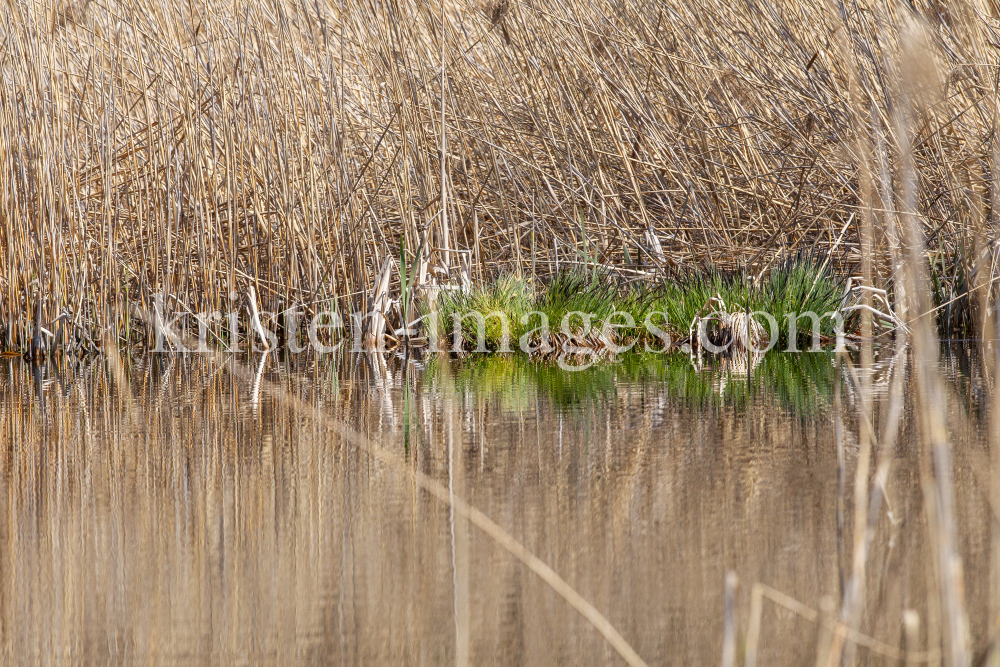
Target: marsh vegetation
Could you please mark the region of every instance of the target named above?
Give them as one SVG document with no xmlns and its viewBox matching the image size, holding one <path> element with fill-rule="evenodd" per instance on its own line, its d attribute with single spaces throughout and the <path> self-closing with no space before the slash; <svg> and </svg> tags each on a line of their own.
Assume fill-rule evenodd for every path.
<svg viewBox="0 0 1000 667">
<path fill-rule="evenodd" d="M 0 649 L 10 662 L 182 662 L 192 657 L 282 664 L 305 655 L 346 661 L 1000 664 L 1000 206 L 995 4 L 490 0 L 487 2 L 13 2 L 0 20 L 0 411 L 9 512 L 0 520 Z M 540 347 L 536 355 L 505 354 L 499 317 L 483 321 L 483 352 L 411 354 L 431 339 L 454 335 L 454 315 L 504 313 L 512 337 L 531 341 L 538 314 L 559 325 L 583 312 L 604 327 L 557 332 L 556 342 L 602 353 L 602 363 L 568 372 Z M 791 355 L 748 353 L 761 336 L 754 310 L 780 321 L 806 311 L 843 316 L 849 344 Z M 304 321 L 358 315 L 362 354 L 288 355 Z M 158 347 L 161 321 L 204 325 L 200 355 L 141 354 Z M 976 338 L 959 373 L 941 338 Z M 744 337 L 736 353 L 704 358 L 700 326 L 712 345 Z M 779 326 L 778 342 L 806 348 L 809 334 Z M 668 336 L 692 353 L 648 356 Z M 474 320 L 458 318 L 459 333 L 475 342 Z M 838 339 L 830 319 L 817 331 L 823 343 Z M 166 338 L 175 351 L 189 339 L 190 329 Z"/>
</svg>

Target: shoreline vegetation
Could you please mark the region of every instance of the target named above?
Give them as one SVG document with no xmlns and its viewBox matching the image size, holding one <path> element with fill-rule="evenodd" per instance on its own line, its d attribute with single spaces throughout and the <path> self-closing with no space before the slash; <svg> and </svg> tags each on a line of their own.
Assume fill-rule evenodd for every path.
<svg viewBox="0 0 1000 667">
<path fill-rule="evenodd" d="M 166 317 L 244 307 L 263 312 L 367 311 L 373 290 L 385 302 L 422 290 L 472 284 L 483 295 L 513 275 L 536 287 L 590 270 L 656 286 L 709 269 L 756 280 L 792 254 L 828 257 L 831 270 L 899 296 L 904 262 L 914 242 L 929 274 L 941 330 L 950 336 L 978 336 L 997 275 L 993 204 L 993 79 L 989 20 L 965 6 L 944 10 L 935 3 L 851 6 L 781 2 L 767 9 L 721 2 L 650 5 L 629 0 L 577 6 L 555 3 L 401 4 L 375 11 L 352 1 L 306 5 L 281 1 L 270 4 L 117 3 L 114 12 L 92 2 L 16 3 L 4 19 L 7 57 L 0 62 L 0 164 L 8 177 L 0 191 L 0 349 L 30 353 L 38 343 L 87 354 L 105 343 L 152 346 L 154 334 L 146 316 L 162 294 Z M 920 58 L 900 58 L 911 24 L 920 27 Z M 401 246 L 411 249 L 410 272 L 387 270 Z M 913 123 L 903 124 L 898 101 L 913 99 Z M 898 226 L 911 214 L 917 227 L 913 239 Z M 905 300 L 877 310 L 905 315 Z"/>
<path fill-rule="evenodd" d="M 196 313 L 187 308 L 170 313 L 163 294 L 154 295 L 152 311 L 133 310 L 136 337 L 127 342 L 159 352 L 189 352 L 209 349 L 300 352 L 310 347 L 322 353 L 345 347 L 354 351 L 444 352 L 460 356 L 478 353 L 510 353 L 518 350 L 538 359 L 615 360 L 620 354 L 681 352 L 727 356 L 765 353 L 773 349 L 793 352 L 831 347 L 840 339 L 853 346 L 861 340 L 862 314 L 869 313 L 876 340 L 908 328 L 891 307 L 893 294 L 834 276 L 829 258 L 797 254 L 776 263 L 765 276 L 711 268 L 675 273 L 665 278 L 614 273 L 598 265 L 563 270 L 534 284 L 526 277 L 504 272 L 489 282 L 415 286 L 402 248 L 399 263 L 387 259 L 363 310 L 346 313 L 338 309 L 336 300 L 312 309 L 293 304 L 276 313 L 259 309 L 253 288 L 244 298 L 230 298 L 230 310 Z M 46 323 L 39 304 L 24 356 L 34 362 L 65 353 L 77 355 L 99 352 L 106 341 L 73 331 L 67 312 Z M 388 288 L 394 272 L 401 289 L 392 299 Z M 863 301 L 873 298 L 873 307 Z"/>
<path fill-rule="evenodd" d="M 814 312 L 818 321 L 806 320 L 793 342 L 810 344 L 813 329 L 823 342 L 835 341 L 837 322 L 833 315 L 851 307 L 844 302 L 853 295 L 831 275 L 826 262 L 800 257 L 787 260 L 760 279 L 714 270 L 693 272 L 657 282 L 629 281 L 597 271 L 575 270 L 560 273 L 534 291 L 525 279 L 506 274 L 488 285 L 445 291 L 436 296 L 432 308 L 424 305 L 425 321 L 433 310 L 436 333 L 438 345 L 456 352 L 498 352 L 517 348 L 543 358 L 577 353 L 593 357 L 613 357 L 622 352 L 658 352 L 704 348 L 727 354 L 748 349 L 761 350 L 796 345 L 789 339 L 788 319 Z M 770 317 L 770 326 L 761 327 L 760 317 Z M 746 313 L 756 313 L 748 330 Z M 857 318 L 843 324 L 845 334 Z M 474 314 L 496 314 L 489 319 Z"/>
<path fill-rule="evenodd" d="M 226 351 L 332 352 L 340 349 L 381 352 L 400 351 L 419 356 L 441 352 L 459 355 L 521 352 L 536 359 L 558 360 L 561 366 L 579 371 L 580 365 L 564 365 L 568 357 L 589 364 L 631 353 L 651 355 L 678 352 L 730 356 L 751 353 L 756 357 L 773 349 L 816 352 L 839 341 L 857 341 L 859 328 L 859 291 L 832 276 L 828 261 L 800 255 L 783 261 L 767 275 L 753 278 L 736 273 L 711 270 L 690 272 L 657 282 L 624 278 L 598 269 L 564 271 L 535 286 L 526 278 L 504 273 L 491 283 L 417 289 L 404 288 L 398 300 L 377 286 L 368 299 L 369 311 L 320 310 L 310 318 L 307 310 L 293 305 L 278 314 L 257 309 L 252 293 L 227 312 L 175 314 L 167 318 L 163 295 L 155 297 L 153 314 L 143 314 L 143 320 L 152 323 L 154 352 L 206 352 L 211 347 Z M 31 345 L 29 358 L 38 360 L 61 351 L 62 323 L 57 321 L 56 334 L 42 326 Z M 894 333 L 897 323 L 890 309 L 876 319 L 886 334 Z M 404 259 L 401 281 L 407 285 Z"/>
<path fill-rule="evenodd" d="M 956 501 L 951 433 L 980 425 L 947 409 L 966 400 L 948 389 L 939 364 L 941 336 L 979 339 L 990 451 L 982 456 L 982 489 L 993 508 L 1000 507 L 1000 291 L 1000 108 L 996 59 L 1000 11 L 996 3 L 878 2 L 555 0 L 270 2 L 30 0 L 6 5 L 0 74 L 0 347 L 37 358 L 58 350 L 82 355 L 120 346 L 154 347 L 158 324 L 203 313 L 244 317 L 243 338 L 269 341 L 267 313 L 311 319 L 322 313 L 366 313 L 360 333 L 366 350 L 433 307 L 451 313 L 479 303 L 522 316 L 537 308 L 558 321 L 578 307 L 608 321 L 618 310 L 665 311 L 682 337 L 700 322 L 755 339 L 746 311 L 836 302 L 860 340 L 858 356 L 834 353 L 833 430 L 837 451 L 837 582 L 815 609 L 782 592 L 765 595 L 816 623 L 816 665 L 851 665 L 870 658 L 964 667 L 1000 663 L 1000 611 L 969 620 L 965 590 L 989 585 L 990 600 L 1000 600 L 1000 575 L 985 583 L 965 581 L 959 523 L 968 519 Z M 566 599 L 631 666 L 646 664 L 600 612 L 509 534 L 414 467 L 397 466 L 508 549 Z M 767 572 L 746 583 L 751 613 L 744 617 L 734 573 L 727 574 L 721 665 L 755 667 L 761 641 L 801 641 L 762 622 Z M 885 572 L 900 565 L 872 539 L 916 540 L 918 525 L 930 531 L 924 560 L 901 564 L 926 572 L 926 593 L 882 589 Z M 891 469 L 910 456 L 923 511 L 896 519 Z M 873 338 L 883 317 L 893 324 L 894 361 L 885 393 L 873 389 Z M 342 434 L 354 432 L 321 409 L 275 387 L 275 398 Z M 255 375 L 229 356 L 228 371 L 260 387 L 265 354 Z M 994 575 L 1000 574 L 1000 522 L 988 537 Z M 352 441 L 370 457 L 396 461 L 358 434 Z M 109 369 L 122 374 L 116 350 L 108 350 Z"/>
</svg>

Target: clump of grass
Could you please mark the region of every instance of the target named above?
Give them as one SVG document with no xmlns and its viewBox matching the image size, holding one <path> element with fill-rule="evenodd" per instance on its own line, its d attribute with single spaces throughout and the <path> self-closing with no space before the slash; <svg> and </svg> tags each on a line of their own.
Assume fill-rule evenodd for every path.
<svg viewBox="0 0 1000 667">
<path fill-rule="evenodd" d="M 589 313 L 602 320 L 618 309 L 616 305 L 618 301 L 617 285 L 609 275 L 578 271 L 568 271 L 556 275 L 545 287 L 536 301 L 537 310 L 545 313 L 552 324 L 558 326 L 569 313 L 578 312 Z"/>
<path fill-rule="evenodd" d="M 694 271 L 679 275 L 675 279 L 664 281 L 651 295 L 651 310 L 664 314 L 669 330 L 678 338 L 687 338 L 689 326 L 714 296 L 719 295 L 729 307 L 740 302 L 735 296 L 739 288 L 745 281 L 732 273 L 722 272 L 712 268 L 702 271 Z"/>
<path fill-rule="evenodd" d="M 843 290 L 843 283 L 835 279 L 826 263 L 805 255 L 797 255 L 786 260 L 771 271 L 756 290 L 755 298 L 750 303 L 757 309 L 765 310 L 781 320 L 790 313 L 816 312 L 821 315 L 838 309 Z"/>
<path fill-rule="evenodd" d="M 604 323 L 612 320 L 616 312 L 632 313 L 636 304 L 635 291 L 626 289 L 620 291 L 618 282 L 613 276 L 598 272 L 569 271 L 556 275 L 540 294 L 535 304 L 536 310 L 545 314 L 553 333 L 556 351 L 565 346 L 585 346 L 598 351 L 610 344 L 617 344 L 619 340 L 605 340 L 602 330 Z M 614 336 L 615 329 L 608 329 L 609 336 Z"/>
<path fill-rule="evenodd" d="M 543 354 L 559 354 L 570 346 L 601 352 L 634 342 L 640 351 L 646 342 L 659 350 L 662 346 L 644 326 L 647 321 L 668 332 L 675 344 L 687 340 L 692 322 L 714 297 L 720 298 L 730 312 L 741 313 L 747 309 L 770 314 L 777 323 L 778 345 L 788 345 L 788 317 L 812 311 L 820 318 L 820 334 L 829 338 L 835 334 L 835 320 L 824 315 L 838 310 L 842 286 L 825 263 L 799 254 L 780 263 L 758 281 L 741 273 L 712 270 L 693 272 L 658 284 L 640 283 L 624 284 L 614 275 L 604 272 L 567 271 L 557 275 L 534 295 L 525 281 L 508 274 L 487 285 L 446 292 L 438 298 L 438 335 L 452 342 L 454 318 L 463 316 L 461 330 L 466 351 L 476 347 L 478 320 L 469 313 L 478 312 L 485 316 L 484 352 L 503 349 L 501 319 L 493 314 L 502 313 L 509 326 L 508 347 L 515 348 L 520 336 L 541 326 L 542 315 L 548 324 L 550 348 L 538 350 Z M 796 342 L 808 344 L 812 331 L 811 319 L 802 318 Z M 605 322 L 616 325 L 605 330 Z"/>
<path fill-rule="evenodd" d="M 749 311 L 769 314 L 776 320 L 778 335 L 777 346 L 788 346 L 788 334 L 787 317 L 813 311 L 821 319 L 820 330 L 822 336 L 831 337 L 835 334 L 835 320 L 824 316 L 839 309 L 843 283 L 835 278 L 827 263 L 809 255 L 795 255 L 779 263 L 758 280 L 742 272 L 711 269 L 692 272 L 664 282 L 652 297 L 652 309 L 664 313 L 674 333 L 679 337 L 686 338 L 694 318 L 700 314 L 713 297 L 720 297 L 729 313 Z M 804 317 L 801 326 L 797 327 L 797 343 L 806 343 L 811 334 L 812 322 Z M 754 317 L 764 325 L 767 334 L 768 325 L 761 315 Z M 711 308 L 722 308 L 721 304 L 713 304 Z"/>
<path fill-rule="evenodd" d="M 523 278 L 506 273 L 491 283 L 477 285 L 465 290 L 451 290 L 442 292 L 437 299 L 437 324 L 441 347 L 453 346 L 456 317 L 461 320 L 460 333 L 465 346 L 475 346 L 479 340 L 478 321 L 467 314 L 478 313 L 484 316 L 484 351 L 496 352 L 506 348 L 515 349 L 522 330 L 521 319 L 533 309 L 534 297 L 531 287 Z M 509 337 L 508 341 L 503 340 L 503 318 L 507 322 Z"/>
<path fill-rule="evenodd" d="M 815 313 L 820 319 L 820 333 L 828 338 L 835 335 L 835 320 L 825 315 L 839 311 L 844 284 L 835 278 L 825 262 L 820 262 L 809 256 L 799 255 L 788 259 L 772 270 L 764 280 L 753 290 L 749 299 L 751 310 L 769 312 L 777 321 L 780 334 L 778 345 L 788 346 L 787 335 L 789 331 L 787 324 L 789 316 L 800 316 L 804 313 Z M 802 326 L 797 327 L 798 337 L 796 343 L 806 343 L 811 333 L 811 322 L 804 318 Z"/>
</svg>

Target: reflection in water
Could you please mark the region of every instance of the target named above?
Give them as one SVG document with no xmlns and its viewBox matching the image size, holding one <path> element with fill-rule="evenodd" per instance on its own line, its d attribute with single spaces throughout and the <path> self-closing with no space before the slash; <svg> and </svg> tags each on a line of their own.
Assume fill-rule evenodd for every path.
<svg viewBox="0 0 1000 667">
<path fill-rule="evenodd" d="M 553 590 L 451 508 L 417 487 L 412 477 L 372 459 L 314 419 L 321 411 L 344 421 L 479 509 L 555 570 L 606 617 L 647 663 L 685 665 L 718 663 L 721 654 L 723 582 L 727 569 L 738 572 L 737 636 L 746 637 L 750 583 L 762 581 L 816 609 L 823 595 L 839 599 L 844 563 L 838 557 L 838 464 L 833 425 L 835 366 L 829 354 L 766 355 L 748 376 L 733 369 L 695 370 L 684 356 L 633 358 L 575 373 L 511 356 L 403 365 L 360 357 L 279 357 L 248 359 L 252 382 L 234 377 L 206 356 L 155 356 L 58 372 L 0 360 L 2 475 L 8 504 L 0 519 L 0 625 L 4 663 L 67 662 L 130 664 L 252 663 L 621 664 L 607 642 Z M 862 631 L 900 647 L 903 610 L 921 614 L 921 647 L 942 631 L 926 590 L 935 576 L 924 520 L 916 439 L 907 417 L 871 556 Z M 948 355 L 942 361 L 954 387 L 955 479 L 972 633 L 977 648 L 986 644 L 990 524 L 983 493 L 983 442 L 976 427 L 984 401 L 974 362 Z M 813 664 L 816 626 L 775 606 L 764 606 L 759 664 Z M 853 469 L 857 431 L 849 382 L 843 385 L 847 466 Z M 260 389 L 263 380 L 276 383 L 311 407 L 300 413 Z M 875 387 L 885 387 L 890 350 L 876 367 Z"/>
</svg>

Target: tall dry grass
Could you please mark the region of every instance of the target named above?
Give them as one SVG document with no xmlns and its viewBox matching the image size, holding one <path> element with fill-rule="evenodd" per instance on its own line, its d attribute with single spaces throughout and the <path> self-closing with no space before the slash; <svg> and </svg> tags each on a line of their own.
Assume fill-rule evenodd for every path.
<svg viewBox="0 0 1000 667">
<path fill-rule="evenodd" d="M 743 264 L 758 272 L 794 247 L 831 251 L 848 270 L 862 259 L 863 230 L 872 228 L 869 270 L 875 283 L 891 284 L 903 241 L 880 220 L 900 169 L 893 103 L 901 24 L 911 13 L 928 26 L 929 45 L 944 77 L 943 90 L 916 125 L 911 142 L 917 177 L 916 204 L 947 301 L 982 283 L 975 231 L 993 227 L 991 182 L 996 7 L 992 4 L 815 3 L 564 1 L 416 2 L 113 2 L 9 2 L 0 24 L 0 245 L 0 317 L 8 346 L 26 342 L 36 299 L 43 301 L 46 322 L 62 311 L 96 340 L 141 328 L 131 304 L 149 310 L 154 293 L 165 293 L 171 311 L 226 309 L 253 285 L 264 310 L 337 301 L 345 310 L 359 303 L 386 257 L 397 257 L 401 236 L 411 254 L 426 237 L 432 276 L 469 262 L 473 277 L 491 276 L 498 267 L 539 274 L 579 261 L 660 268 Z"/>
</svg>

